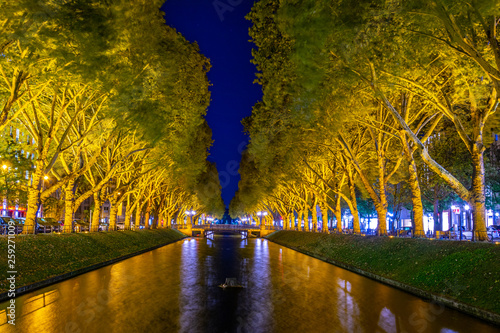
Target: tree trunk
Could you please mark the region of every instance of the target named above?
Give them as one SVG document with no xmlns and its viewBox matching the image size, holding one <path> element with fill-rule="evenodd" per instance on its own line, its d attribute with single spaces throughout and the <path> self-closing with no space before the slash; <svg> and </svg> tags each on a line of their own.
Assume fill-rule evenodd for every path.
<svg viewBox="0 0 500 333">
<path fill-rule="evenodd" d="M 64 221 L 64 225 L 63 232 L 66 233 L 72 233 L 73 214 L 74 192 L 74 188 L 75 182 L 72 180 L 68 182 L 68 183 L 64 188 L 64 200 L 65 208 Z"/>
<path fill-rule="evenodd" d="M 336 231 L 337 233 L 341 233 L 342 231 L 342 219 L 341 202 L 341 198 L 340 194 L 337 194 L 337 198 L 335 204 L 335 208 L 333 212 L 335 216 L 336 220 Z"/>
<path fill-rule="evenodd" d="M 377 231 L 377 235 L 382 236 L 387 236 L 387 226 L 386 222 L 387 216 L 387 207 L 385 207 L 381 204 L 376 204 L 375 206 L 377 213 L 378 220 Z"/>
<path fill-rule="evenodd" d="M 92 214 L 91 224 L 92 226 L 91 231 L 97 231 L 99 227 L 102 201 L 101 200 L 100 193 L 99 191 L 94 193 L 93 197 L 94 201 L 94 210 Z"/>
<path fill-rule="evenodd" d="M 158 217 L 158 227 L 165 228 L 166 226 L 166 222 L 164 216 L 163 212 L 162 214 L 161 212 Z"/>
<path fill-rule="evenodd" d="M 172 219 L 171 215 L 167 215 L 166 220 L 166 226 L 167 228 L 171 228 L 171 225 Z"/>
<path fill-rule="evenodd" d="M 298 226 L 297 230 L 300 231 L 304 230 L 301 228 L 303 228 L 302 226 L 304 214 L 304 210 L 300 210 L 298 213 Z"/>
<path fill-rule="evenodd" d="M 473 170 L 471 196 L 473 215 L 473 227 L 474 231 L 473 236 L 474 240 L 478 240 L 483 241 L 488 240 L 486 229 L 486 220 L 485 193 L 484 164 L 483 151 L 481 142 L 477 142 L 473 146 L 472 152 Z"/>
<path fill-rule="evenodd" d="M 139 230 L 140 229 L 141 215 L 142 211 L 141 213 L 142 207 L 139 205 L 137 205 L 136 210 L 134 226 L 135 224 L 135 230 Z"/>
<path fill-rule="evenodd" d="M 380 201 L 375 204 L 378 216 L 378 221 L 377 234 L 387 236 L 387 208 L 388 206 L 386 190 L 385 165 L 385 157 L 382 151 L 378 151 L 377 154 L 377 158 L 379 170 L 378 182 L 379 188 L 379 197 Z"/>
<path fill-rule="evenodd" d="M 156 210 L 154 214 L 153 216 L 154 216 L 152 228 L 154 229 L 158 228 L 159 216 Z"/>
<path fill-rule="evenodd" d="M 110 230 L 116 230 L 116 224 L 117 218 L 118 206 L 117 201 L 114 195 L 112 195 L 109 199 L 110 203 L 110 207 L 109 225 Z"/>
<path fill-rule="evenodd" d="M 312 210 L 312 230 L 313 232 L 317 232 L 317 208 L 316 203 L 315 203 Z"/>
<path fill-rule="evenodd" d="M 424 214 L 423 206 L 421 196 L 421 192 L 418 179 L 417 168 L 415 162 L 412 158 L 409 162 L 409 177 L 408 182 L 410 187 L 411 193 L 411 198 L 413 206 L 414 218 L 414 232 L 413 237 L 425 237 L 424 224 L 423 220 Z"/>
<path fill-rule="evenodd" d="M 421 196 L 421 192 L 419 184 L 417 167 L 410 147 L 409 147 L 405 132 L 400 130 L 400 134 L 404 139 L 403 144 L 405 157 L 408 163 L 408 168 L 409 174 L 408 183 L 410 187 L 411 193 L 411 198 L 413 206 L 414 218 L 414 230 L 413 237 L 425 237 L 425 234 L 423 222 L 424 211 Z"/>
<path fill-rule="evenodd" d="M 125 215 L 124 226 L 125 230 L 129 230 L 130 229 L 131 215 L 132 213 L 130 209 L 130 205 L 129 198 L 127 198 L 127 202 Z"/>
<path fill-rule="evenodd" d="M 148 207 L 147 205 L 144 221 L 144 226 L 147 230 L 149 228 L 150 224 L 149 225 L 150 213 L 150 208 L 148 203 Z M 192 215 L 191 217 L 191 222 L 192 220 Z"/>
<path fill-rule="evenodd" d="M 334 215 L 336 220 L 336 228 L 335 232 L 337 233 L 341 233 L 342 231 L 342 226 L 341 213 L 340 204 L 336 205 L 335 209 L 333 212 Z"/>
<path fill-rule="evenodd" d="M 305 206 L 304 213 L 304 231 L 308 232 L 310 231 L 309 218 L 309 209 L 306 207 Z"/>
<path fill-rule="evenodd" d="M 31 234 L 35 232 L 35 222 L 37 213 L 39 208 L 39 204 L 41 187 L 41 182 L 43 174 L 44 165 L 44 161 L 37 160 L 35 163 L 35 171 L 32 175 L 32 181 L 28 189 L 28 196 L 26 217 L 25 224 L 23 230 L 23 234 Z"/>
<path fill-rule="evenodd" d="M 321 206 L 322 222 L 322 232 L 325 233 L 329 233 L 328 224 L 328 208 L 324 206 L 322 208 Z"/>
<path fill-rule="evenodd" d="M 357 207 L 357 202 L 355 188 L 354 180 L 354 176 L 351 169 L 349 167 L 348 174 L 348 182 L 351 199 L 351 203 L 350 207 L 351 209 L 351 213 L 353 217 L 353 230 L 354 234 L 360 234 L 360 224 L 359 213 Z"/>
</svg>

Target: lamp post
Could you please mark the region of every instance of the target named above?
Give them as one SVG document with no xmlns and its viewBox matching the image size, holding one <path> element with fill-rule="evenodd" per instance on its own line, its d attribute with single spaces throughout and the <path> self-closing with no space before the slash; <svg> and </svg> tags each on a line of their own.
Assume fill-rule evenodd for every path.
<svg viewBox="0 0 500 333">
<path fill-rule="evenodd" d="M 465 213 L 466 225 L 468 229 L 475 229 L 473 228 L 472 227 L 472 222 L 471 222 L 469 213 L 470 211 L 470 206 L 466 204 L 464 207 Z"/>
<path fill-rule="evenodd" d="M 260 221 L 260 229 L 263 230 L 264 228 L 264 226 L 262 222 L 262 217 L 267 215 L 267 212 L 265 211 L 261 211 L 257 212 L 258 217 L 259 215 Z"/>
<path fill-rule="evenodd" d="M 452 206 L 452 210 L 453 210 L 455 214 L 457 214 L 458 221 L 459 235 L 459 240 L 462 240 L 462 219 L 460 209 L 460 207 L 456 206 Z M 467 207 L 471 208 L 468 205 L 467 204 L 464 208 Z"/>
<path fill-rule="evenodd" d="M 193 216 L 194 214 L 195 216 L 196 212 L 197 211 L 189 210 L 184 213 L 189 216 L 190 216 L 190 225 L 192 228 L 193 222 Z"/>
<path fill-rule="evenodd" d="M 8 177 L 7 173 L 8 169 L 8 165 L 7 164 L 3 164 L 2 166 L 2 170 L 4 174 L 6 188 L 5 197 L 3 197 L 3 201 L 4 200 L 2 208 L 3 208 L 2 213 L 2 215 L 8 215 Z"/>
</svg>

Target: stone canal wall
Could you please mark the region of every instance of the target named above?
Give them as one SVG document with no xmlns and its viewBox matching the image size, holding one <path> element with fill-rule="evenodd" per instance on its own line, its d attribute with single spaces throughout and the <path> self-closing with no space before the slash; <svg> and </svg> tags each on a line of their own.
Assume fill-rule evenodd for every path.
<svg viewBox="0 0 500 333">
<path fill-rule="evenodd" d="M 498 325 L 500 325 L 500 245 L 488 243 L 480 243 L 418 239 L 408 239 L 371 236 L 367 237 L 354 235 L 307 233 L 295 231 L 279 231 L 265 237 L 271 241 L 370 278 L 403 290 L 428 300 L 440 303 Z"/>
<path fill-rule="evenodd" d="M 174 242 L 187 237 L 183 234 L 173 229 L 158 229 L 154 230 L 124 231 L 66 234 L 17 235 L 15 241 L 16 281 L 16 296 L 29 292 L 72 277 L 154 249 Z M 8 300 L 7 260 L 1 260 L 0 265 L 0 301 Z M 7 253 L 7 238 L 3 237 L 0 241 L 0 247 L 3 253 Z"/>
</svg>

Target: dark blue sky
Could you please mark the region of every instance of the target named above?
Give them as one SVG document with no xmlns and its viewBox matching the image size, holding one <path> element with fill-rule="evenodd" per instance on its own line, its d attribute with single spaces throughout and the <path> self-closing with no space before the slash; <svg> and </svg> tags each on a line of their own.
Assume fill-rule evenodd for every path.
<svg viewBox="0 0 500 333">
<path fill-rule="evenodd" d="M 213 132 L 214 143 L 210 151 L 209 160 L 216 163 L 220 178 L 222 189 L 222 197 L 227 207 L 237 189 L 240 177 L 237 172 L 242 148 L 248 141 L 248 137 L 244 135 L 241 120 L 251 114 L 252 107 L 261 97 L 261 87 L 254 83 L 256 68 L 250 63 L 253 44 L 249 42 L 248 30 L 252 23 L 243 17 L 251 10 L 254 0 L 167 0 L 162 7 L 167 24 L 175 28 L 184 35 L 187 40 L 198 43 L 201 51 L 210 60 L 212 67 L 208 77 L 212 85 L 211 90 L 211 102 L 206 119 Z"/>
</svg>

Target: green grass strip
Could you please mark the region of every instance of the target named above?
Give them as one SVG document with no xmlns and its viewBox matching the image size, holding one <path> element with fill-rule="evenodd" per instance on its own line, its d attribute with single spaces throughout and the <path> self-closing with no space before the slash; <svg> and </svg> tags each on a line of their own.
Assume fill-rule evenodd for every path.
<svg viewBox="0 0 500 333">
<path fill-rule="evenodd" d="M 181 239 L 186 236 L 176 230 L 166 229 L 158 229 L 154 230 L 124 231 L 91 233 L 20 235 L 15 237 L 15 255 L 17 275 L 16 280 L 16 288 L 27 285 L 103 262 L 114 259 L 160 245 L 164 245 Z M 7 262 L 7 238 L 3 236 L 0 240 L 0 251 L 2 258 L 0 265 L 0 293 L 7 291 L 7 273 L 8 269 Z"/>
</svg>

